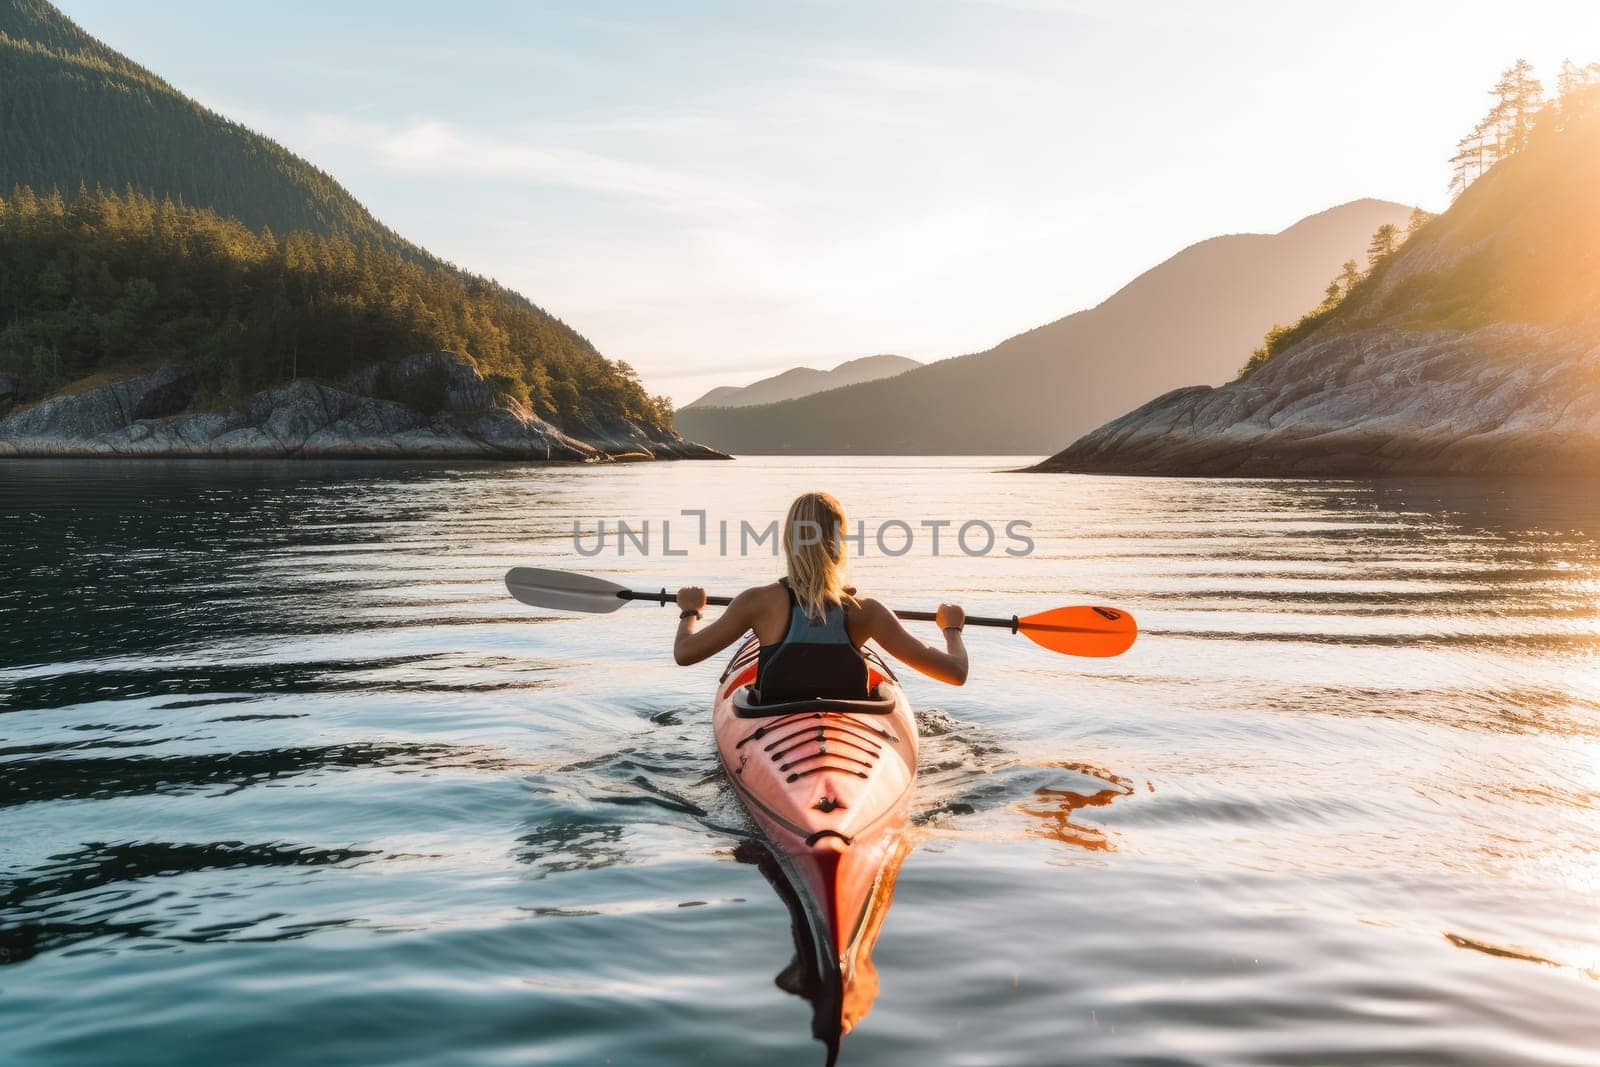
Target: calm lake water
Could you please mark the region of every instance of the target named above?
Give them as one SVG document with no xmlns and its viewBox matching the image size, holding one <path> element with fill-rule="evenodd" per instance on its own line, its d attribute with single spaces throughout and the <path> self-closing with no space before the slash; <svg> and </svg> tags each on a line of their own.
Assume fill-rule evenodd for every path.
<svg viewBox="0 0 1600 1067">
<path fill-rule="evenodd" d="M 862 590 L 911 608 L 951 598 L 988 615 L 1097 602 L 1133 611 L 1144 636 L 1118 660 L 1058 657 L 1006 633 L 971 632 L 971 682 L 958 690 L 907 678 L 925 720 L 918 824 L 875 955 L 882 991 L 844 1047 L 841 1063 L 1595 1064 L 1600 1046 L 1600 489 L 1593 483 L 1184 481 L 997 474 L 1004 460 L 748 459 L 587 469 L 381 464 L 4 463 L 0 482 L 0 1061 L 23 1064 L 188 1063 L 821 1063 L 808 1003 L 774 983 L 794 952 L 788 911 L 758 868 L 734 856 L 749 832 L 710 746 L 708 700 L 722 661 L 676 669 L 668 652 L 677 612 L 638 604 L 610 617 L 542 615 L 509 599 L 500 577 L 513 564 L 573 566 L 654 587 L 695 582 L 728 591 L 775 575 L 771 556 L 723 557 L 694 544 L 682 507 L 764 524 L 800 489 L 829 488 L 861 519 L 1031 521 L 1036 554 L 881 557 L 872 545 L 854 569 Z M 674 520 L 686 558 L 576 557 L 571 526 L 601 519 Z"/>
</svg>

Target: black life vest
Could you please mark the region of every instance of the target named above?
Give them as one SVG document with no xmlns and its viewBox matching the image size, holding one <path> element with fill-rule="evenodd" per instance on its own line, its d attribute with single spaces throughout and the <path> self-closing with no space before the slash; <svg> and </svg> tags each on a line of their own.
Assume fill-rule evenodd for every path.
<svg viewBox="0 0 1600 1067">
<path fill-rule="evenodd" d="M 840 699 L 864 699 L 868 697 L 868 665 L 860 650 L 849 636 L 844 607 L 840 604 L 828 604 L 823 619 L 817 620 L 808 617 L 785 579 L 781 579 L 791 604 L 789 628 L 778 644 L 760 646 L 756 690 L 758 702 L 768 704 L 815 698 Z"/>
</svg>

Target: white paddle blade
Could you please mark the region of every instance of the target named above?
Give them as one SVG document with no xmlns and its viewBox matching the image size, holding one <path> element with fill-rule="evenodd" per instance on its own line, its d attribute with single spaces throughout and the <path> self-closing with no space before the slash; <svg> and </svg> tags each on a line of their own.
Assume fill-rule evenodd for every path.
<svg viewBox="0 0 1600 1067">
<path fill-rule="evenodd" d="M 601 613 L 614 612 L 629 602 L 616 594 L 627 590 L 623 586 L 589 575 L 535 568 L 517 567 L 508 571 L 505 580 L 508 591 L 518 600 L 531 606 L 549 609 Z"/>
</svg>

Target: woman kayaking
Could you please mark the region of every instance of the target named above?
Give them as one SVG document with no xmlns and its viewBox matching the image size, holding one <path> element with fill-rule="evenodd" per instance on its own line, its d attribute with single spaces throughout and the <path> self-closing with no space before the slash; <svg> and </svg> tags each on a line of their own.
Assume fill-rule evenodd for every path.
<svg viewBox="0 0 1600 1067">
<path fill-rule="evenodd" d="M 875 599 L 857 597 L 845 581 L 844 511 L 830 494 L 815 492 L 800 495 L 790 507 L 781 537 L 787 562 L 786 578 L 740 592 L 714 621 L 697 631 L 708 596 L 701 587 L 683 587 L 676 593 L 681 619 L 674 644 L 674 658 L 679 665 L 692 665 L 715 655 L 752 630 L 760 644 L 754 693 L 762 704 L 814 698 L 861 699 L 867 696 L 869 667 L 860 650 L 870 640 L 897 659 L 931 677 L 958 686 L 966 682 L 969 659 L 961 635 L 966 615 L 959 605 L 941 604 L 935 614 L 947 648 L 939 650 L 911 636 L 891 611 Z"/>
<path fill-rule="evenodd" d="M 931 648 L 907 633 L 893 613 L 875 600 L 857 597 L 845 581 L 844 510 L 833 496 L 812 492 L 797 497 L 788 512 L 782 537 L 787 576 L 733 596 L 723 613 L 698 632 L 695 627 L 708 596 L 696 586 L 678 590 L 681 618 L 673 652 L 679 665 L 696 663 L 742 641 L 716 687 L 711 722 L 718 758 L 734 791 L 784 872 L 804 921 L 796 927 L 799 951 L 807 957 L 818 980 L 813 1032 L 828 1043 L 832 1063 L 840 1035 L 849 1031 L 871 1006 L 878 984 L 870 956 L 904 854 L 918 759 L 919 733 L 913 708 L 886 664 L 862 647 L 869 641 L 923 673 L 958 686 L 966 680 L 969 660 L 960 634 L 967 618 L 960 606 L 942 604 L 934 614 L 947 648 Z"/>
<path fill-rule="evenodd" d="M 959 685 L 968 677 L 968 657 L 960 635 L 966 625 L 1011 631 L 1057 653 L 1096 657 L 1119 655 L 1133 643 L 1138 629 L 1121 609 L 1087 605 L 1059 607 L 1024 616 L 969 618 L 960 606 L 945 604 L 935 612 L 906 609 L 898 617 L 938 623 L 947 648 L 930 648 L 907 633 L 890 610 L 875 600 L 857 597 L 844 580 L 844 511 L 832 496 L 808 492 L 790 506 L 783 537 L 786 578 L 724 599 L 689 586 L 675 596 L 682 613 L 673 653 L 678 664 L 695 664 L 744 638 L 715 685 L 710 723 L 718 760 L 730 786 L 776 860 L 805 920 L 801 930 L 819 976 L 814 1027 L 832 1018 L 831 1054 L 837 1053 L 837 1038 L 863 1017 L 878 986 L 869 958 L 905 851 L 919 752 L 919 729 L 913 706 L 884 660 L 863 646 L 869 641 L 932 678 Z M 609 614 L 632 602 L 667 604 L 668 593 L 631 590 L 602 577 L 520 566 L 506 573 L 506 587 L 518 600 L 541 609 Z M 695 626 L 711 599 L 728 607 L 701 631 Z"/>
</svg>

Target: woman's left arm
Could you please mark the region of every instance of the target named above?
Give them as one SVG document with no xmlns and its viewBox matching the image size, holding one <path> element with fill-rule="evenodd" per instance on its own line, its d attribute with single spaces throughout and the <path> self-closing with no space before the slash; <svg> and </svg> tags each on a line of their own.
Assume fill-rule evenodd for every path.
<svg viewBox="0 0 1600 1067">
<path fill-rule="evenodd" d="M 673 650 L 675 662 L 679 665 L 691 665 L 702 661 L 726 648 L 752 628 L 754 590 L 746 590 L 736 596 L 718 617 L 701 629 L 697 630 L 698 617 L 690 615 L 680 620 Z M 684 587 L 677 592 L 677 604 L 684 611 L 703 612 L 707 594 L 701 587 Z"/>
</svg>

